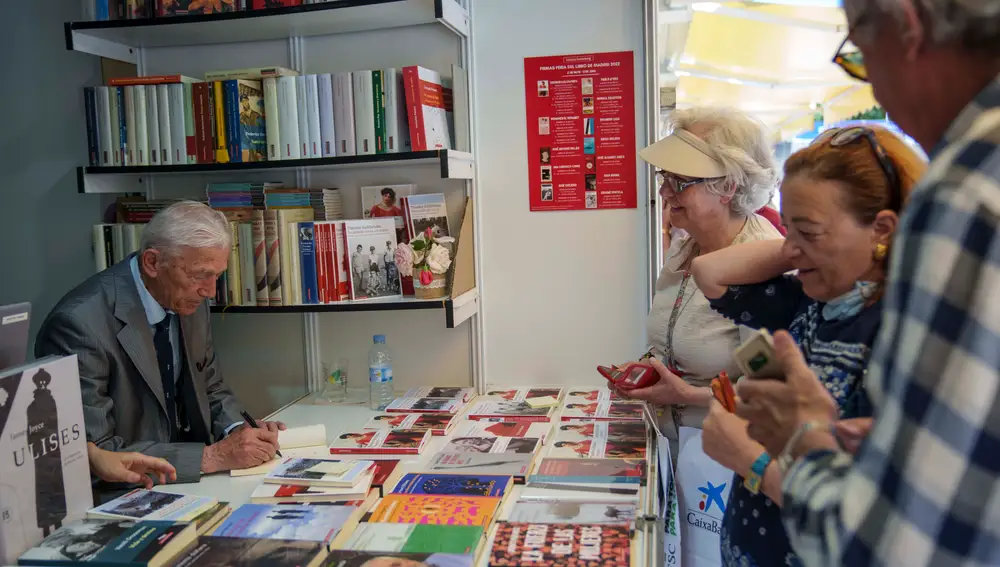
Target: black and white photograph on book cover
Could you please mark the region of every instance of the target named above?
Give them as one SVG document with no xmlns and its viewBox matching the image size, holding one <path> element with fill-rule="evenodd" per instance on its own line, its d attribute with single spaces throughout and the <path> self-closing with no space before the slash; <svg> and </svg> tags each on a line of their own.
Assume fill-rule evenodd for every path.
<svg viewBox="0 0 1000 567">
<path fill-rule="evenodd" d="M 97 553 L 137 523 L 130 520 L 85 520 L 62 527 L 46 538 L 41 543 L 25 552 L 20 559 L 24 561 L 62 561 L 85 562 L 92 561 Z"/>
<path fill-rule="evenodd" d="M 363 221 L 345 221 L 345 231 L 350 260 L 352 283 L 352 299 L 357 300 L 400 296 L 401 290 L 397 269 L 395 264 L 396 232 L 395 224 L 393 218 L 375 218 Z"/>
<path fill-rule="evenodd" d="M 123 498 L 119 503 L 112 507 L 101 507 L 102 513 L 140 519 L 163 508 L 184 497 L 181 495 L 147 490 L 143 490 L 128 498 Z"/>
</svg>

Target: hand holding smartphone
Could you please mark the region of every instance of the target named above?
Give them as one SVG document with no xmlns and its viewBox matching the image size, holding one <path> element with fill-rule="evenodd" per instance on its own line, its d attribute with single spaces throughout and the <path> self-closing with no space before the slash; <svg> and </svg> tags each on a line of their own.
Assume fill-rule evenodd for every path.
<svg viewBox="0 0 1000 567">
<path fill-rule="evenodd" d="M 772 335 L 766 329 L 760 329 L 744 343 L 733 352 L 734 359 L 742 371 L 744 376 L 750 378 L 769 378 L 783 380 L 784 372 L 777 360 Z"/>
</svg>

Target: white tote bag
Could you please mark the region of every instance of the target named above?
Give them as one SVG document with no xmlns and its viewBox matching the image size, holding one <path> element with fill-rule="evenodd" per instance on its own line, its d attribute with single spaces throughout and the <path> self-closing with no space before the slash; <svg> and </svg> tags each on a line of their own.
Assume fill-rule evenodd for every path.
<svg viewBox="0 0 1000 567">
<path fill-rule="evenodd" d="M 720 542 L 720 532 L 733 476 L 732 472 L 708 457 L 702 450 L 702 432 L 699 428 L 679 427 L 679 453 L 676 471 L 680 519 L 680 532 L 683 543 L 681 567 L 717 567 L 721 565 Z"/>
<path fill-rule="evenodd" d="M 664 567 L 681 567 L 681 544 L 680 521 L 677 490 L 670 449 L 669 439 L 657 434 L 659 469 L 659 473 L 662 493 L 660 514 L 664 521 Z"/>
</svg>

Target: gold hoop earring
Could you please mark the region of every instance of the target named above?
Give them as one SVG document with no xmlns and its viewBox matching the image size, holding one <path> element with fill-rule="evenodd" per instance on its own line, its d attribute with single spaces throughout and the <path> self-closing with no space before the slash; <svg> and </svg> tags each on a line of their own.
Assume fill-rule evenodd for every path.
<svg viewBox="0 0 1000 567">
<path fill-rule="evenodd" d="M 873 256 L 875 260 L 879 261 L 884 260 L 888 253 L 888 247 L 884 244 L 877 244 L 875 248 Z"/>
</svg>

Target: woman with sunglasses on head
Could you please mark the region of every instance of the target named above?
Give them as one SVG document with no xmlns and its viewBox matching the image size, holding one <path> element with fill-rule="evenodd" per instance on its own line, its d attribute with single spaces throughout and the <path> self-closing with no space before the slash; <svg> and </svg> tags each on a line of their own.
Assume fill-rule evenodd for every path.
<svg viewBox="0 0 1000 567">
<path fill-rule="evenodd" d="M 695 281 L 715 310 L 741 325 L 773 331 L 786 328 L 798 343 L 806 360 L 840 407 L 841 419 L 864 418 L 873 415 L 862 378 L 881 319 L 881 298 L 889 250 L 901 210 L 927 166 L 921 157 L 900 139 L 884 128 L 851 127 L 824 132 L 808 147 L 790 156 L 785 164 L 785 177 L 781 187 L 782 213 L 788 228 L 787 240 L 746 243 L 697 258 L 691 266 Z M 704 425 L 703 442 L 705 453 L 735 472 L 720 536 L 723 564 L 743 567 L 759 565 L 799 565 L 780 521 L 782 471 L 777 458 L 748 436 L 746 423 L 713 401 Z"/>
<path fill-rule="evenodd" d="M 640 399 L 668 408 L 661 431 L 670 443 L 672 457 L 677 458 L 678 426 L 700 427 L 711 399 L 710 380 L 722 371 L 736 372 L 729 353 L 742 342 L 738 325 L 715 313 L 690 279 L 689 266 L 695 257 L 742 242 L 781 238 L 781 234 L 769 221 L 754 212 L 771 200 L 778 178 L 770 137 L 761 123 L 735 110 L 720 108 L 696 108 L 674 111 L 670 116 L 672 135 L 642 150 L 639 156 L 656 168 L 665 215 L 671 227 L 681 230 L 670 241 L 647 322 L 648 351 L 640 363 L 654 365 L 661 379 L 650 387 L 620 393 L 624 397 Z"/>
</svg>

